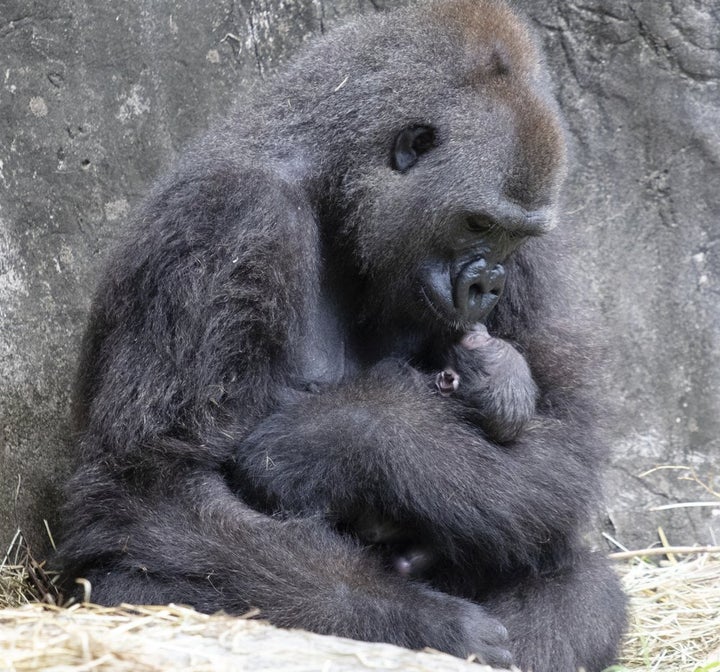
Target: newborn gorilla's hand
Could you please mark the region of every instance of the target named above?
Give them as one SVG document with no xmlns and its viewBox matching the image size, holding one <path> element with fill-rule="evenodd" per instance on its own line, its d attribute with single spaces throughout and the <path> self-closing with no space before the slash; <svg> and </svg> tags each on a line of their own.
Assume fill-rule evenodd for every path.
<svg viewBox="0 0 720 672">
<path fill-rule="evenodd" d="M 449 396 L 459 388 L 459 377 L 456 371 L 450 368 L 447 368 L 437 374 L 435 381 L 435 387 L 442 396 Z"/>
</svg>

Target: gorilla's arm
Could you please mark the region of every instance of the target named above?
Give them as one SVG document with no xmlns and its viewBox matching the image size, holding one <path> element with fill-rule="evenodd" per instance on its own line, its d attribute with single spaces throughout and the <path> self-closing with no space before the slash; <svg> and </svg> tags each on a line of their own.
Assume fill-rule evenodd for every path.
<svg viewBox="0 0 720 672">
<path fill-rule="evenodd" d="M 587 419 L 574 397 L 571 412 L 556 392 L 539 402 L 539 411 L 514 443 L 504 446 L 491 441 L 465 420 L 466 405 L 442 399 L 428 391 L 426 380 L 413 369 L 385 361 L 357 380 L 320 395 L 303 395 L 261 422 L 240 445 L 237 455 L 239 481 L 252 484 L 268 497 L 270 506 L 297 512 L 317 511 L 340 520 L 352 520 L 356 514 L 381 505 L 383 517 L 418 525 L 442 547 L 451 549 L 464 539 L 497 563 L 533 563 L 543 548 L 562 543 L 586 513 L 582 508 L 595 493 L 596 454 L 591 438 L 581 426 Z"/>
<path fill-rule="evenodd" d="M 187 603 L 208 614 L 221 610 L 239 615 L 260 607 L 262 617 L 281 627 L 301 627 L 315 632 L 387 642 L 411 648 L 433 647 L 461 657 L 477 655 L 492 665 L 507 666 L 510 661 L 505 628 L 481 606 L 436 591 L 385 572 L 377 559 L 318 519 L 279 521 L 252 511 L 232 494 L 218 472 L 159 462 L 156 455 L 135 466 L 153 488 L 132 491 L 141 484 L 120 482 L 108 464 L 89 469 L 72 481 L 72 504 L 79 504 L 74 521 L 87 535 L 65 541 L 62 548 L 66 577 L 82 576 L 89 582 L 93 602 L 112 606 L 123 603 L 146 604 Z M 106 498 L 112 492 L 113 508 L 108 511 Z"/>
</svg>

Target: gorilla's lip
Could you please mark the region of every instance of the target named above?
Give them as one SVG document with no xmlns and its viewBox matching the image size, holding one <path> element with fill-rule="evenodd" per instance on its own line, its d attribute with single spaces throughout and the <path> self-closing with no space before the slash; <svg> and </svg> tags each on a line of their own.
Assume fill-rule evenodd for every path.
<svg viewBox="0 0 720 672">
<path fill-rule="evenodd" d="M 430 311 L 439 321 L 452 327 L 458 327 L 460 321 L 455 313 L 451 315 L 448 314 L 437 305 L 430 295 L 426 287 L 421 282 L 420 287 L 420 292 L 426 305 L 430 310 Z"/>
<path fill-rule="evenodd" d="M 458 320 L 458 315 L 455 309 L 453 297 L 453 283 L 452 271 L 447 263 L 439 262 L 431 262 L 417 270 L 416 281 L 424 302 L 434 317 L 443 323 L 456 324 Z"/>
</svg>

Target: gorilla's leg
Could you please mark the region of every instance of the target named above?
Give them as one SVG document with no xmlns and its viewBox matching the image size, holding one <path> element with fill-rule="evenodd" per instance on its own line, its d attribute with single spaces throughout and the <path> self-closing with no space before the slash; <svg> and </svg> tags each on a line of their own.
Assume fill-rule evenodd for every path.
<svg viewBox="0 0 720 672">
<path fill-rule="evenodd" d="M 524 670 L 539 672 L 576 672 L 581 668 L 591 672 L 599 672 L 613 663 L 617 654 L 617 644 L 626 625 L 625 608 L 626 599 L 621 589 L 619 579 L 610 568 L 605 557 L 585 551 L 578 551 L 567 567 L 550 574 L 528 578 L 492 594 L 483 604 L 506 625 L 509 631 L 515 664 Z"/>
<path fill-rule="evenodd" d="M 379 561 L 317 519 L 275 520 L 251 510 L 231 493 L 218 474 L 197 472 L 191 475 L 173 474 L 173 496 L 159 484 L 157 497 L 129 498 L 110 512 L 94 494 L 105 489 L 102 477 L 78 485 L 86 505 L 77 526 L 84 534 L 69 537 L 61 550 L 68 577 L 81 576 L 92 582 L 91 601 L 111 605 L 127 602 L 142 604 L 186 603 L 210 614 L 221 609 L 236 615 L 258 607 L 261 616 L 282 627 L 299 627 L 320 633 L 395 644 L 415 649 L 428 646 L 463 657 L 475 654 L 491 664 L 508 666 L 512 658 L 504 646 L 508 633 L 482 606 L 429 589 L 384 571 Z M 93 569 L 82 570 L 88 555 Z"/>
</svg>

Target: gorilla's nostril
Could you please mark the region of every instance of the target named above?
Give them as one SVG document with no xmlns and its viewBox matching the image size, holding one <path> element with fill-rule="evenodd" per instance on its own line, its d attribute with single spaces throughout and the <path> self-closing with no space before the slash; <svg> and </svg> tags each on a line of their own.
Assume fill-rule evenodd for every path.
<svg viewBox="0 0 720 672">
<path fill-rule="evenodd" d="M 454 300 L 456 311 L 469 321 L 476 323 L 482 321 L 497 303 L 502 293 L 504 284 L 504 270 L 501 264 L 490 265 L 487 259 L 478 258 L 465 265 L 460 271 L 455 279 Z"/>
</svg>

